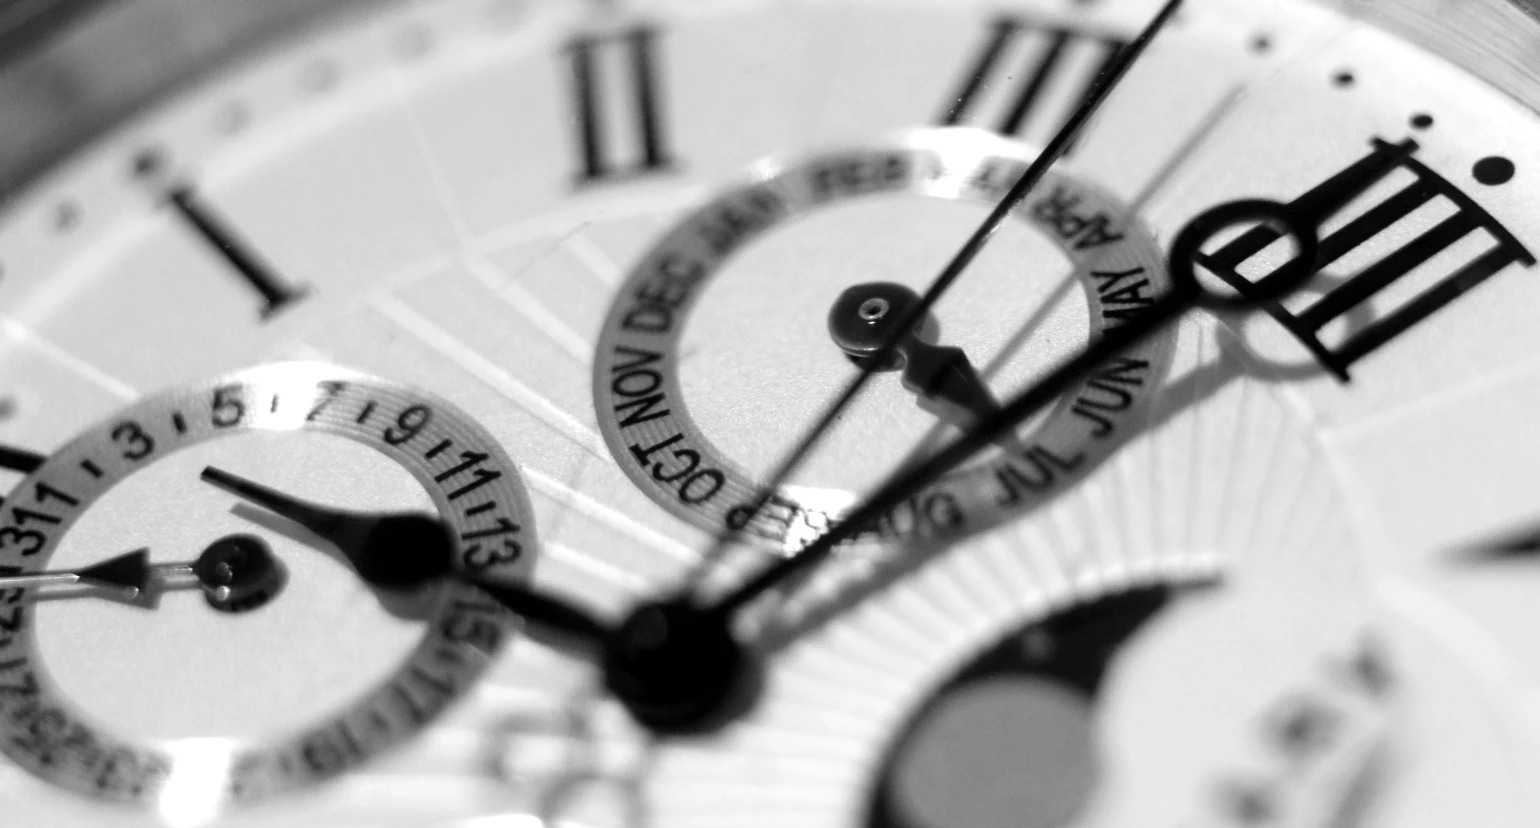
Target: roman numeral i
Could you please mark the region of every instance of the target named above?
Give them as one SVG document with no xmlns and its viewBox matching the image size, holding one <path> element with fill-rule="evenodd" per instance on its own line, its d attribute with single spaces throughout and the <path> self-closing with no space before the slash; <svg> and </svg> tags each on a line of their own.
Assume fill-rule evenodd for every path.
<svg viewBox="0 0 1540 828">
<path fill-rule="evenodd" d="M 1062 126 L 1077 105 L 1087 97 L 1098 76 L 1111 67 L 1127 40 L 1098 36 L 1058 26 L 1036 25 L 1011 17 L 1001 17 L 992 23 L 983 43 L 939 114 L 939 125 L 977 125 L 1008 136 L 1046 138 Z"/>
</svg>

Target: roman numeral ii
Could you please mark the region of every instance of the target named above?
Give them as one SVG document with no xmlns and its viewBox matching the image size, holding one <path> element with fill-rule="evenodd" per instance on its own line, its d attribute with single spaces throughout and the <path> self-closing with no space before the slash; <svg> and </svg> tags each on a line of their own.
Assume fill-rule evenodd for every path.
<svg viewBox="0 0 1540 828">
<path fill-rule="evenodd" d="M 660 115 L 660 87 L 656 60 L 657 31 L 649 26 L 638 26 L 612 34 L 579 36 L 565 49 L 570 65 L 579 154 L 579 182 L 587 184 L 668 169 L 673 164 Z M 618 154 L 612 148 L 612 142 L 627 146 Z M 630 120 L 629 129 L 623 129 L 617 121 Z"/>
</svg>

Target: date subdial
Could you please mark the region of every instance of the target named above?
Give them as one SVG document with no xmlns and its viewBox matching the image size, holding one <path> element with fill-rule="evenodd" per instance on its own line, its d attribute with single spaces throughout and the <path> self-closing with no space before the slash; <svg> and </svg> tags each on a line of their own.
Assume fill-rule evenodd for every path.
<svg viewBox="0 0 1540 828">
<path fill-rule="evenodd" d="M 522 581 L 537 547 L 529 500 L 515 465 L 485 430 L 445 401 L 410 388 L 320 363 L 285 363 L 256 368 L 147 397 L 63 446 L 12 491 L 0 527 L 0 572 L 18 580 L 0 594 L 0 748 L 17 764 L 51 784 L 187 825 L 314 784 L 365 762 L 416 734 L 473 685 L 506 644 L 513 617 L 468 578 L 441 578 L 400 587 L 367 578 L 333 541 L 205 483 L 199 476 L 210 465 L 269 481 L 308 498 L 362 511 L 416 513 L 450 540 L 453 568 L 482 581 Z M 111 600 L 53 600 L 69 587 Z M 114 558 L 103 550 L 136 549 Z"/>
</svg>

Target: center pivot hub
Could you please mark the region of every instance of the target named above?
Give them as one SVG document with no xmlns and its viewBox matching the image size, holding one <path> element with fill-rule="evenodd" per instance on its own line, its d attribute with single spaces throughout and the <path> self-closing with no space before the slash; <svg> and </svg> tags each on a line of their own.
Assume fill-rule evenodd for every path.
<svg viewBox="0 0 1540 828">
<path fill-rule="evenodd" d="M 732 634 L 725 614 L 698 607 L 685 599 L 642 605 L 621 624 L 606 645 L 602 662 L 607 689 L 624 704 L 638 722 L 659 733 L 684 734 L 705 732 L 727 722 L 751 703 L 755 694 L 753 660 Z"/>
</svg>

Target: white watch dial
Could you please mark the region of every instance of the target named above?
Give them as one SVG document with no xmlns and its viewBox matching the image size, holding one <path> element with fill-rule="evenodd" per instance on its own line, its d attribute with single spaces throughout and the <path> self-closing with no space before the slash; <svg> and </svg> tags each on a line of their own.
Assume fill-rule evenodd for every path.
<svg viewBox="0 0 1540 828">
<path fill-rule="evenodd" d="M 971 270 L 753 525 L 707 585 L 720 590 L 812 538 L 907 458 L 922 455 L 1166 293 L 1171 242 L 1201 213 L 1246 199 L 1274 201 L 1320 239 L 1314 278 L 1263 314 L 1194 311 L 876 527 L 773 617 L 763 697 L 739 720 L 711 736 L 654 740 L 605 695 L 593 664 L 518 634 L 441 716 L 358 768 L 247 807 L 207 808 L 208 790 L 128 804 L 50 783 L 48 770 L 0 759 L 0 799 L 8 824 L 775 826 L 986 828 L 990 826 L 1529 825 L 1540 811 L 1526 780 L 1540 769 L 1540 641 L 1531 634 L 1540 564 L 1528 557 L 1466 551 L 1540 523 L 1532 413 L 1539 401 L 1536 253 L 1540 250 L 1540 93 L 1528 52 L 1506 62 L 1406 39 L 1405 20 L 1533 39 L 1540 24 L 1513 4 L 1188 0 Z M 794 0 L 582 2 L 443 0 L 379 4 L 233 62 L 136 110 L 15 192 L 0 215 L 0 445 L 47 455 L 154 395 L 259 363 L 333 362 L 449 402 L 499 444 L 528 492 L 534 583 L 614 616 L 677 583 L 857 369 L 829 322 L 837 298 L 857 290 L 856 317 L 880 320 L 897 287 L 920 293 L 1162 5 L 1154 0 Z M 154 715 L 157 676 L 276 699 L 269 726 L 286 734 L 348 698 L 420 640 L 367 589 L 327 592 L 380 624 L 316 629 L 317 654 L 348 678 L 273 661 L 269 690 L 182 654 L 185 618 L 114 605 L 26 607 L 72 701 L 146 738 L 245 739 L 260 721 Z M 117 532 L 195 543 L 250 525 L 297 574 L 327 565 L 272 526 L 221 513 L 217 532 L 178 513 L 108 503 L 39 563 L 19 535 L 0 535 L 0 569 L 86 565 Z M 332 456 L 360 480 L 391 464 L 331 439 L 327 447 L 241 448 L 315 498 L 427 507 L 423 480 L 401 472 L 389 495 L 293 470 Z M 1260 282 L 1299 252 L 1278 231 L 1240 228 L 1204 247 L 1201 265 L 1237 284 Z M 0 609 L 0 709 L 16 723 L 28 695 L 5 671 L 9 618 Z M 962 529 L 966 537 L 908 558 L 927 528 Z M 6 500 L 0 526 L 27 530 L 23 491 Z M 337 694 L 299 710 L 306 681 Z M 158 563 L 197 555 L 152 548 Z"/>
</svg>

